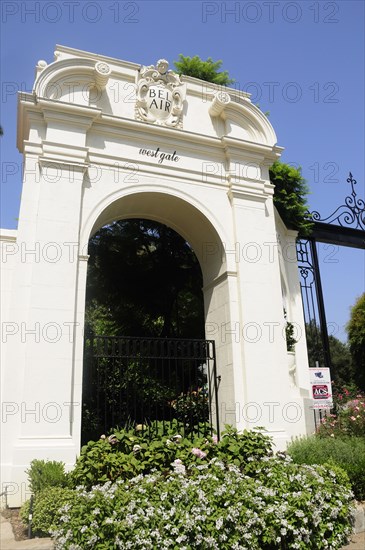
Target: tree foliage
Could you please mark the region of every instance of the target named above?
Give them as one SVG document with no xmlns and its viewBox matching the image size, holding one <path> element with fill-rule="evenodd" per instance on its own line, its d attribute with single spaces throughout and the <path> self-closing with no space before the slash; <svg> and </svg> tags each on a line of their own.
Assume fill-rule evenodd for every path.
<svg viewBox="0 0 365 550">
<path fill-rule="evenodd" d="M 91 240 L 89 246 L 90 256 L 87 283 L 87 301 L 86 322 L 95 333 L 112 335 L 121 334 L 131 336 L 204 337 L 204 318 L 202 292 L 202 274 L 197 258 L 188 243 L 172 229 L 162 224 L 146 220 L 134 219 L 115 222 L 102 228 Z"/>
<path fill-rule="evenodd" d="M 351 311 L 351 317 L 347 327 L 349 342 L 349 347 L 355 369 L 355 381 L 359 388 L 365 391 L 365 292 L 357 300 Z"/>
<path fill-rule="evenodd" d="M 301 168 L 297 169 L 287 164 L 276 161 L 269 170 L 270 180 L 275 187 L 274 194 L 274 203 L 281 217 L 288 228 L 298 230 L 301 237 L 310 235 L 313 224 L 308 213 L 307 196 L 310 190 L 301 174 Z"/>
<path fill-rule="evenodd" d="M 174 62 L 175 67 L 178 74 L 197 78 L 223 86 L 227 86 L 234 83 L 234 79 L 231 79 L 227 71 L 223 71 L 219 72 L 223 62 L 222 60 L 215 61 L 209 56 L 205 62 L 198 56 L 190 57 L 179 54 L 179 60 Z"/>
</svg>

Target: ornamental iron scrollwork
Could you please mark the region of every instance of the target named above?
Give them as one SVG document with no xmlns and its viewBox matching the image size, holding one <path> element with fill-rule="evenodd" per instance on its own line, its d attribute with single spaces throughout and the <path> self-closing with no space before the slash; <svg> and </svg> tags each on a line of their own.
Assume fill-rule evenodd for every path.
<svg viewBox="0 0 365 550">
<path fill-rule="evenodd" d="M 365 230 L 365 203 L 363 199 L 358 198 L 355 189 L 357 182 L 353 177 L 351 172 L 349 172 L 349 178 L 347 178 L 347 182 L 351 184 L 351 195 L 345 198 L 345 204 L 338 207 L 331 215 L 323 219 L 318 211 L 313 211 L 311 214 L 312 221 L 330 224 L 337 224 L 342 227 L 349 226 L 354 229 Z"/>
<path fill-rule="evenodd" d="M 300 282 L 304 312 L 304 317 L 306 328 L 310 327 L 313 322 L 315 327 L 320 324 L 318 310 L 318 305 L 316 284 L 315 269 L 313 262 L 311 251 L 310 241 L 302 239 L 297 241 L 297 258 L 300 277 Z"/>
</svg>

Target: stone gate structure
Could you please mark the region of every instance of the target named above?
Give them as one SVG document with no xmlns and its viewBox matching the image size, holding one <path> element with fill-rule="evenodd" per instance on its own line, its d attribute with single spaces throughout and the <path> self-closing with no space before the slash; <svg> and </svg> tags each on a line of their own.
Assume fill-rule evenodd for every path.
<svg viewBox="0 0 365 550">
<path fill-rule="evenodd" d="M 311 432 L 313 415 L 309 408 L 309 379 L 295 243 L 297 232 L 287 229 L 273 206 L 273 187 L 269 180 L 269 167 L 282 154 L 274 131 L 266 116 L 250 101 L 249 94 L 173 73 L 164 59 L 148 67 L 57 45 L 53 62 L 38 61 L 33 93 L 19 93 L 18 146 L 24 157 L 24 176 L 18 230 L 1 230 L 2 264 L 2 484 L 9 485 L 10 505 L 19 504 L 24 497 L 25 470 L 33 458 L 62 460 L 71 468 L 80 450 L 83 355 L 83 332 L 89 237 L 106 224 L 119 219 L 146 218 L 166 224 L 183 236 L 195 251 L 203 272 L 207 338 L 216 341 L 220 424 L 234 424 L 240 429 L 264 425 L 280 449 L 293 437 Z M 296 329 L 295 352 L 287 353 L 283 309 Z"/>
</svg>

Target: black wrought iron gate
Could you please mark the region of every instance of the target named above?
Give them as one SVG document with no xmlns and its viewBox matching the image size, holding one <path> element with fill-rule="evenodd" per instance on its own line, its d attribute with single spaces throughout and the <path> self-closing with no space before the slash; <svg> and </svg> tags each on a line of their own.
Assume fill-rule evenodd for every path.
<svg viewBox="0 0 365 550">
<path fill-rule="evenodd" d="M 356 181 L 350 172 L 347 182 L 351 185 L 351 195 L 346 198 L 344 204 L 340 206 L 329 216 L 323 219 L 317 211 L 310 213 L 315 224 L 310 238 L 300 238 L 297 242 L 297 255 L 300 277 L 304 316 L 308 341 L 311 341 L 312 345 L 316 352 L 309 354 L 310 367 L 315 367 L 314 361 L 318 361 L 321 366 L 331 367 L 331 358 L 328 331 L 317 251 L 318 242 L 361 249 L 365 249 L 365 201 L 358 198 L 355 189 Z"/>
<path fill-rule="evenodd" d="M 115 427 L 133 426 L 140 425 L 148 427 L 156 420 L 167 426 L 174 422 L 185 435 L 194 433 L 200 435 L 211 433 L 213 428 L 219 433 L 218 406 L 218 394 L 215 351 L 215 342 L 210 340 L 196 340 L 107 336 L 97 336 L 90 334 L 85 339 L 85 353 L 83 393 L 83 439 L 95 438 Z"/>
</svg>

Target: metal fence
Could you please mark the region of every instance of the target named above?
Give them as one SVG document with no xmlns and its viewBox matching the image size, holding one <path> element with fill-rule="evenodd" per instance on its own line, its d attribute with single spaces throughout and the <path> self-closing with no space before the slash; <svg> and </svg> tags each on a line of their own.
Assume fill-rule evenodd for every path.
<svg viewBox="0 0 365 550">
<path fill-rule="evenodd" d="M 162 421 L 162 426 L 177 425 L 182 433 L 187 436 L 194 434 L 203 435 L 215 429 L 219 435 L 219 427 L 217 411 L 218 392 L 214 341 L 202 340 L 102 336 L 89 335 L 85 340 L 85 355 L 83 393 L 83 440 L 94 439 L 116 427 L 129 427 L 139 425 L 148 430 L 155 421 Z"/>
</svg>

